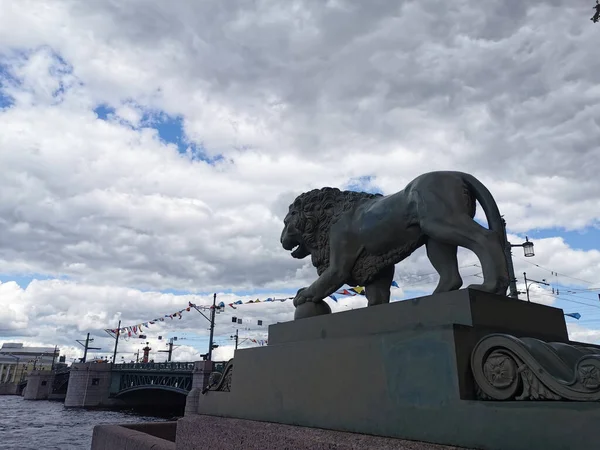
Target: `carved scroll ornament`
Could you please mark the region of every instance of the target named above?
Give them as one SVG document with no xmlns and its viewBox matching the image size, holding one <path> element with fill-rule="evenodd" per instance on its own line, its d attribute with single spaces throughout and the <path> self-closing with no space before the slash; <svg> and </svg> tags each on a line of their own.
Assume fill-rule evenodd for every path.
<svg viewBox="0 0 600 450">
<path fill-rule="evenodd" d="M 205 394 L 209 391 L 215 391 L 230 392 L 234 361 L 233 359 L 229 360 L 222 373 L 220 372 L 212 372 L 209 377 L 208 385 L 201 393 Z"/>
<path fill-rule="evenodd" d="M 580 346 L 563 343 L 548 343 L 532 338 L 518 338 L 505 334 L 491 334 L 481 339 L 474 348 L 471 357 L 471 366 L 476 385 L 478 398 L 489 400 L 553 400 L 600 401 L 600 349 L 594 347 Z"/>
</svg>

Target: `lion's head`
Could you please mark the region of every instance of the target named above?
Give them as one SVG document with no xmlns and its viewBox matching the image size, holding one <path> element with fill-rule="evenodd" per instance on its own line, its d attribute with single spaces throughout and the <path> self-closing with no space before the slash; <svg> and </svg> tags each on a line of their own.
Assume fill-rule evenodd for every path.
<svg viewBox="0 0 600 450">
<path fill-rule="evenodd" d="M 284 228 L 281 235 L 281 243 L 284 249 L 292 252 L 292 257 L 301 259 L 311 255 L 312 263 L 317 269 L 319 276 L 329 265 L 329 231 L 332 224 L 336 222 L 340 215 L 355 206 L 357 202 L 362 202 L 377 197 L 381 197 L 381 194 L 371 194 L 362 192 L 342 191 L 336 188 L 327 188 L 317 189 L 299 195 L 291 205 L 284 221 Z"/>
</svg>

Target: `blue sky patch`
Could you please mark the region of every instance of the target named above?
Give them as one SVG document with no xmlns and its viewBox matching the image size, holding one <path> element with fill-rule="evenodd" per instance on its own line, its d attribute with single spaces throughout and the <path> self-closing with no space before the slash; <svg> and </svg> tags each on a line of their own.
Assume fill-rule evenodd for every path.
<svg viewBox="0 0 600 450">
<path fill-rule="evenodd" d="M 183 118 L 180 116 L 172 116 L 161 111 L 147 110 L 140 106 L 134 104 L 133 106 L 140 108 L 144 111 L 141 121 L 141 127 L 152 128 L 156 130 L 161 141 L 168 144 L 172 144 L 176 146 L 180 154 L 188 156 L 193 161 L 202 161 L 213 164 L 223 160 L 223 156 L 219 155 L 212 157 L 208 156 L 203 146 L 189 142 L 185 134 Z M 115 108 L 103 104 L 97 106 L 94 110 L 94 112 L 100 120 L 111 120 L 116 112 Z"/>
<path fill-rule="evenodd" d="M 383 193 L 378 187 L 374 185 L 375 177 L 370 175 L 352 178 L 346 183 L 345 189 L 353 191 L 383 194 Z"/>
<path fill-rule="evenodd" d="M 100 120 L 109 120 L 109 116 L 115 113 L 115 109 L 105 105 L 98 105 L 94 110 L 94 112 Z"/>
<path fill-rule="evenodd" d="M 198 145 L 189 142 L 185 134 L 183 118 L 180 116 L 172 116 L 162 112 L 150 112 L 143 115 L 142 122 L 145 126 L 149 126 L 157 130 L 159 137 L 163 142 L 177 146 L 179 153 L 183 155 L 187 155 L 191 160 L 198 160 L 213 164 L 224 159 L 220 154 L 215 157 L 209 157 L 206 153 L 206 151 L 202 145 Z"/>
<path fill-rule="evenodd" d="M 156 129 L 161 140 L 167 143 L 175 144 L 181 153 L 185 153 L 187 146 L 184 144 L 185 136 L 183 124 L 183 119 L 181 116 L 173 117 L 166 114 L 160 114 L 156 116 L 145 115 L 143 121 L 149 124 Z"/>
<path fill-rule="evenodd" d="M 31 274 L 10 274 L 0 273 L 0 282 L 4 283 L 9 282 L 16 282 L 22 289 L 26 289 L 33 280 L 51 280 L 55 279 L 64 280 L 69 280 L 69 277 L 65 276 L 61 276 L 47 275 L 37 273 Z"/>
<path fill-rule="evenodd" d="M 7 85 L 19 85 L 19 80 L 14 77 L 10 72 L 5 64 L 0 63 L 0 109 L 9 108 L 14 104 L 14 99 L 5 92 Z"/>
<path fill-rule="evenodd" d="M 600 250 L 600 228 L 593 227 L 589 227 L 582 230 L 572 231 L 567 231 L 557 228 L 552 228 L 529 231 L 527 235 L 531 240 L 555 237 L 562 237 L 567 244 L 574 249 L 587 250 L 597 249 Z"/>
</svg>

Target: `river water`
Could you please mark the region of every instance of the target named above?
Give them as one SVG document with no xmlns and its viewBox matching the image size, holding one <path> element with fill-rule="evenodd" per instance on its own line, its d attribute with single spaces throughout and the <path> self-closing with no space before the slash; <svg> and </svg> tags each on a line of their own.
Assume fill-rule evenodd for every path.
<svg viewBox="0 0 600 450">
<path fill-rule="evenodd" d="M 113 424 L 167 420 L 162 418 L 139 415 L 132 412 L 125 412 L 73 409 L 65 408 L 62 402 L 38 401 L 28 401 L 19 396 L 0 396 L 0 450 L 52 450 L 56 449 L 81 450 L 90 450 L 93 427 L 100 424 Z"/>
</svg>

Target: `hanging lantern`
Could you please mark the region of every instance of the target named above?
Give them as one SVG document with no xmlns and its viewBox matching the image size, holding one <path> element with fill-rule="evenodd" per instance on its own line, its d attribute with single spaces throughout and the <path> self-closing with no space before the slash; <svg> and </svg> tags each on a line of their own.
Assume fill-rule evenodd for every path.
<svg viewBox="0 0 600 450">
<path fill-rule="evenodd" d="M 534 249 L 534 244 L 528 240 L 527 235 L 526 237 L 526 242 L 522 244 L 524 252 L 524 256 L 527 257 L 531 257 L 535 256 Z"/>
</svg>

